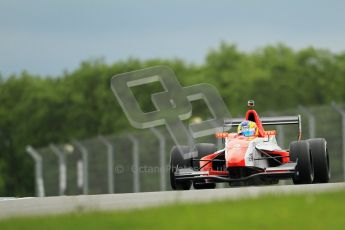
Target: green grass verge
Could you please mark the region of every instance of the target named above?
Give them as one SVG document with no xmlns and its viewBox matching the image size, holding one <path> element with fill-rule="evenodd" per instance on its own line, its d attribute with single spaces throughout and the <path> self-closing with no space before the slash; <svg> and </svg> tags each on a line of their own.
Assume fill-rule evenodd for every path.
<svg viewBox="0 0 345 230">
<path fill-rule="evenodd" d="M 345 191 L 328 193 L 304 195 L 276 196 L 267 196 L 255 199 L 247 199 L 236 201 L 226 201 L 200 204 L 179 204 L 138 210 L 126 211 L 63 214 L 65 215 L 18 218 L 7 219 L 0 221 L 0 230 L 15 229 L 29 229 L 36 230 L 38 229 L 79 230 L 120 229 L 211 229 L 312 229 L 345 229 Z"/>
</svg>

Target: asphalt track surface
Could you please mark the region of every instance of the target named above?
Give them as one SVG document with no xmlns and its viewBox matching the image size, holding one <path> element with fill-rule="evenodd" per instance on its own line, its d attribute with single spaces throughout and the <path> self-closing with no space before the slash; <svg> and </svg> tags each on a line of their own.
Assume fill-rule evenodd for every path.
<svg viewBox="0 0 345 230">
<path fill-rule="evenodd" d="M 309 194 L 343 190 L 345 189 L 345 183 L 329 183 L 327 184 L 295 185 L 261 186 L 262 187 L 247 187 L 201 190 L 177 191 L 155 192 L 132 193 L 120 194 L 88 195 L 68 196 L 45 197 L 41 198 L 32 197 L 20 198 L 0 198 L 0 219 L 18 216 L 57 214 L 86 211 L 127 210 L 179 203 L 202 202 L 210 202 L 220 200 L 233 200 L 258 197 L 264 195 L 301 194 Z"/>
</svg>

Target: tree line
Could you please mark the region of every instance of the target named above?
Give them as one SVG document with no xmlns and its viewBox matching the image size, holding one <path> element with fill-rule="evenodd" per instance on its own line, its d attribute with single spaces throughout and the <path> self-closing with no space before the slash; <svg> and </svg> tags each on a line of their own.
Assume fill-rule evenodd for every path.
<svg viewBox="0 0 345 230">
<path fill-rule="evenodd" d="M 170 60 L 146 60 L 130 59 L 110 64 L 106 64 L 103 60 L 83 61 L 77 69 L 71 72 L 65 72 L 59 76 L 53 77 L 47 77 L 37 76 L 24 71 L 19 74 L 0 78 L 0 196 L 21 196 L 34 195 L 33 172 L 33 162 L 25 152 L 25 146 L 29 144 L 38 147 L 52 143 L 66 142 L 72 139 L 92 137 L 98 134 L 106 134 L 119 133 L 130 126 L 127 120 L 110 89 L 110 78 L 116 74 L 158 65 L 166 65 L 174 70 L 183 87 L 203 82 L 215 85 L 218 89 L 232 114 L 236 115 L 245 110 L 247 99 L 256 99 L 258 111 L 279 110 L 295 107 L 300 104 L 305 105 L 316 105 L 328 103 L 332 101 L 342 102 L 345 98 L 345 52 L 334 53 L 329 50 L 310 47 L 298 50 L 293 49 L 281 44 L 266 46 L 250 52 L 240 51 L 235 45 L 222 42 L 217 48 L 209 51 L 206 56 L 203 64 L 196 65 L 178 59 Z M 135 93 L 143 108 L 153 108 L 149 92 L 158 92 L 162 87 L 158 84 L 152 84 L 142 88 L 134 89 Z M 193 112 L 204 114 L 202 105 L 197 105 Z"/>
</svg>

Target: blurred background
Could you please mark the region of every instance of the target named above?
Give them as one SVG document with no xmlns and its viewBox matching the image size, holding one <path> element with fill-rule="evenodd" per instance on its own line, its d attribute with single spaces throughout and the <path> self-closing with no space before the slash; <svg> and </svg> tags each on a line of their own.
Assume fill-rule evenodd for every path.
<svg viewBox="0 0 345 230">
<path fill-rule="evenodd" d="M 110 80 L 113 75 L 156 65 L 167 65 L 174 70 L 182 86 L 206 82 L 216 86 L 234 117 L 244 116 L 247 99 L 255 99 L 257 111 L 264 115 L 290 115 L 298 113 L 302 115 L 304 138 L 323 137 L 327 139 L 330 151 L 333 181 L 344 181 L 345 90 L 345 32 L 343 28 L 345 3 L 341 1 L 221 1 L 132 1 L 59 1 L 49 2 L 41 0 L 21 1 L 1 0 L 0 5 L 0 196 L 40 196 L 170 190 L 167 166 L 172 142 L 164 127 L 153 130 L 134 130 L 129 123 L 110 89 Z M 158 83 L 134 91 L 142 108 L 152 108 L 151 94 L 162 90 Z M 278 142 L 287 149 L 289 141 L 296 138 L 295 127 L 271 127 L 278 129 Z M 210 114 L 203 103 L 194 103 L 192 120 L 207 119 Z M 216 142 L 213 136 L 200 138 L 197 142 Z M 137 166 L 141 170 L 131 170 Z"/>
</svg>

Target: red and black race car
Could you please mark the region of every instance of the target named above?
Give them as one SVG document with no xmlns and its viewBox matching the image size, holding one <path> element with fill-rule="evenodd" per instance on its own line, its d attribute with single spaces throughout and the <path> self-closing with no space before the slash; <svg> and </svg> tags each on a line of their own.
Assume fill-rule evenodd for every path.
<svg viewBox="0 0 345 230">
<path fill-rule="evenodd" d="M 294 184 L 327 183 L 330 178 L 329 158 L 326 140 L 322 138 L 301 140 L 301 119 L 300 115 L 295 116 L 265 117 L 260 118 L 256 111 L 253 108 L 254 102 L 249 100 L 248 104 L 250 107 L 246 114 L 244 119 L 233 119 L 225 124 L 234 127 L 238 127 L 243 121 L 254 122 L 257 130 L 253 135 L 242 135 L 242 133 L 217 133 L 215 137 L 224 139 L 225 149 L 216 150 L 215 144 L 205 143 L 196 144 L 194 156 L 186 159 L 184 156 L 188 156 L 190 151 L 189 146 L 174 146 L 171 151 L 170 170 L 170 178 L 172 190 L 186 190 L 190 189 L 192 184 L 195 189 L 200 189 L 215 188 L 217 182 L 228 182 L 230 186 L 253 185 L 262 185 L 277 184 L 280 179 L 292 179 Z M 288 150 L 284 150 L 277 145 L 276 136 L 277 134 L 275 130 L 265 131 L 263 126 L 270 125 L 291 125 L 293 124 L 298 125 L 298 141 L 291 142 Z"/>
</svg>

